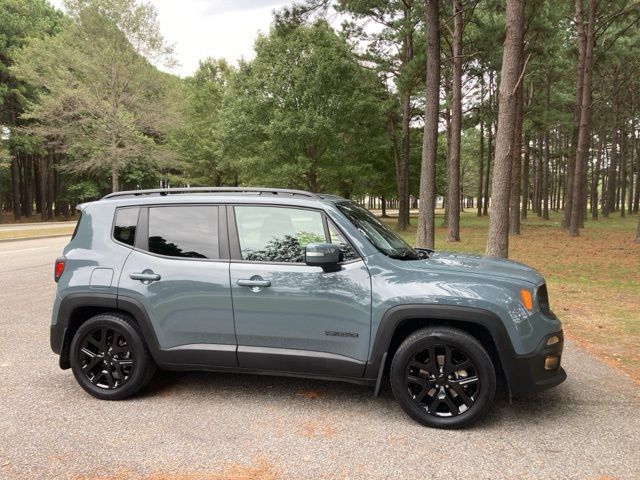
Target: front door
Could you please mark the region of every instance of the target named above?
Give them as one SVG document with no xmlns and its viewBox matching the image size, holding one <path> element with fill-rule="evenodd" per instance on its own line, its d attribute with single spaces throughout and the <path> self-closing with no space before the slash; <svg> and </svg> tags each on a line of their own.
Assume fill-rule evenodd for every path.
<svg viewBox="0 0 640 480">
<path fill-rule="evenodd" d="M 159 205 L 141 209 L 134 249 L 126 261 L 119 281 L 119 298 L 128 297 L 143 305 L 149 317 L 160 348 L 160 360 L 164 363 L 173 363 L 216 366 L 237 366 L 235 353 L 236 345 L 229 279 L 229 261 L 226 254 L 221 255 L 227 245 L 225 216 L 217 205 Z"/>
<path fill-rule="evenodd" d="M 273 370 L 330 376 L 362 376 L 367 358 L 370 329 L 371 288 L 368 270 L 363 261 L 321 211 L 310 209 L 255 205 L 237 205 L 230 216 L 231 256 L 230 276 L 236 332 L 238 343 L 238 362 L 240 367 L 256 370 Z M 304 248 L 307 243 L 332 242 L 341 244 L 345 259 L 338 272 L 325 272 L 319 267 L 304 265 Z"/>
</svg>

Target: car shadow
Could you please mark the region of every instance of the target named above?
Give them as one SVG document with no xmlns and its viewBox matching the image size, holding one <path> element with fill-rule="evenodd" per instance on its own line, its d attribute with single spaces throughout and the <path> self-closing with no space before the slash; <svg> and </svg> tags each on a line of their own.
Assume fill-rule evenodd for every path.
<svg viewBox="0 0 640 480">
<path fill-rule="evenodd" d="M 356 409 L 372 403 L 377 407 L 374 414 L 385 415 L 389 412 L 399 412 L 400 408 L 395 400 L 388 382 L 384 384 L 378 398 L 373 397 L 373 387 L 340 382 L 292 377 L 229 373 L 158 371 L 150 385 L 134 398 L 148 401 L 175 396 L 213 396 L 223 398 L 250 398 L 254 401 L 287 401 L 289 406 L 307 408 L 310 402 L 321 403 L 323 407 Z M 527 397 L 510 398 L 506 387 L 499 387 L 492 406 L 485 417 L 476 423 L 472 428 L 490 428 L 498 423 L 514 420 L 521 426 L 536 425 L 545 422 L 552 422 L 575 409 L 575 403 L 572 399 L 571 390 L 564 384 L 553 389 Z M 407 417 L 408 422 L 413 422 Z"/>
</svg>

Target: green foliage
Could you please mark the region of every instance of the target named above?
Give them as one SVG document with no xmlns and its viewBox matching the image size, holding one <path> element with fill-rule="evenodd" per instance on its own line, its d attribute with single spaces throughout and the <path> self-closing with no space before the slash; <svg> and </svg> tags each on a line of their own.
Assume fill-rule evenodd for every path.
<svg viewBox="0 0 640 480">
<path fill-rule="evenodd" d="M 97 199 L 100 195 L 100 188 L 94 181 L 84 180 L 73 184 L 67 189 L 66 200 L 75 204 L 90 200 Z"/>
<path fill-rule="evenodd" d="M 184 166 L 181 179 L 184 183 L 216 186 L 233 183 L 237 175 L 237 169 L 227 154 L 228 149 L 225 142 L 234 140 L 224 137 L 224 128 L 223 117 L 226 97 L 229 93 L 229 84 L 235 72 L 224 60 L 207 59 L 202 61 L 196 73 L 185 81 L 184 92 L 184 111 L 185 123 L 181 128 L 174 132 L 172 141 Z"/>
<path fill-rule="evenodd" d="M 64 22 L 61 12 L 57 11 L 45 0 L 0 0 L 0 124 L 15 126 L 21 113 L 34 93 L 31 85 L 12 73 L 10 69 L 20 51 L 32 38 L 46 38 L 50 35 L 56 33 Z"/>
<path fill-rule="evenodd" d="M 228 108 L 223 121 L 227 127 L 227 140 L 236 144 L 231 150 L 238 156 L 243 180 L 252 183 L 305 188 L 315 191 L 334 191 L 348 196 L 363 189 L 362 179 L 369 178 L 375 165 L 385 153 L 383 105 L 386 93 L 374 74 L 360 65 L 349 45 L 324 22 L 320 21 L 310 25 L 274 27 L 268 36 L 260 36 L 255 44 L 256 56 L 254 60 L 241 66 L 231 85 Z"/>
<path fill-rule="evenodd" d="M 113 178 L 113 187 L 118 189 L 119 177 L 131 162 L 145 162 L 149 168 L 157 168 L 157 159 L 161 158 L 165 132 L 172 122 L 171 111 L 166 101 L 173 85 L 168 76 L 159 72 L 147 59 L 168 60 L 169 48 L 165 46 L 159 32 L 153 8 L 136 0 L 70 0 L 67 4 L 70 20 L 62 31 L 49 38 L 32 38 L 16 56 L 16 61 L 10 72 L 39 89 L 39 94 L 22 117 L 31 122 L 30 131 L 45 140 L 47 146 L 62 145 L 69 158 L 67 169 L 76 172 L 109 173 Z"/>
<path fill-rule="evenodd" d="M 173 64 L 172 49 L 161 36 L 155 7 L 143 0 L 67 0 L 65 14 L 52 8 L 46 0 L 0 0 L 0 202 L 9 199 L 11 160 L 34 176 L 38 156 L 51 156 L 71 203 L 97 197 L 112 187 L 144 188 L 162 184 L 215 185 L 253 184 L 301 188 L 359 197 L 367 195 L 397 197 L 395 160 L 401 154 L 401 95 L 410 93 L 409 175 L 411 195 L 417 196 L 421 163 L 425 62 L 424 1 L 393 0 L 306 0 L 275 14 L 273 27 L 255 41 L 255 58 L 235 66 L 219 59 L 204 59 L 192 77 L 182 79 L 159 71 L 157 66 Z M 524 57 L 528 59 L 522 82 L 524 89 L 524 133 L 533 140 L 552 130 L 558 139 L 571 138 L 575 98 L 576 48 L 573 2 L 526 1 Z M 496 95 L 505 30 L 504 0 L 463 1 L 463 101 L 461 179 L 463 193 L 477 193 L 480 122 L 495 124 L 498 108 Z M 613 107 L 637 131 L 639 9 L 629 0 L 612 0 L 599 10 L 594 71 L 594 129 L 600 137 L 610 135 Z M 438 196 L 447 193 L 445 111 L 450 108 L 452 1 L 440 0 L 442 67 L 441 124 L 438 146 L 436 189 Z M 567 145 L 557 145 L 551 155 L 560 173 L 566 171 Z M 323 16 L 336 10 L 345 21 L 340 29 L 333 29 Z M 488 78 L 493 75 L 493 100 L 488 102 Z"/>
</svg>

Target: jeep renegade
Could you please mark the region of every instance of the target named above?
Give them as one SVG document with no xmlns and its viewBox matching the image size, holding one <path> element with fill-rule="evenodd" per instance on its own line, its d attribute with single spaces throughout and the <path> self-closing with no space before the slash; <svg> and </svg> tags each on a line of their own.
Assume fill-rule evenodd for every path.
<svg viewBox="0 0 640 480">
<path fill-rule="evenodd" d="M 480 418 L 491 405 L 498 381 L 505 385 L 509 395 L 527 395 L 559 384 L 567 377 L 560 365 L 563 343 L 562 325 L 550 309 L 545 281 L 534 269 L 509 260 L 412 248 L 368 211 L 343 198 L 294 190 L 247 188 L 187 188 L 119 192 L 79 206 L 81 217 L 63 256 L 56 260 L 54 274 L 57 286 L 50 333 L 51 345 L 63 369 L 71 368 L 79 385 L 94 397 L 111 400 L 122 399 L 140 391 L 151 379 L 157 367 L 168 370 L 203 370 L 296 376 L 345 381 L 374 387 L 376 396 L 386 378 L 403 411 L 423 425 L 445 428 L 463 427 Z"/>
</svg>

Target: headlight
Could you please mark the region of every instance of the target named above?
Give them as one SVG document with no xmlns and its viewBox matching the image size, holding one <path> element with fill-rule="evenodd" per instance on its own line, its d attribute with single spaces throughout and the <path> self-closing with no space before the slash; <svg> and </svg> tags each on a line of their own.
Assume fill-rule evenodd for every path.
<svg viewBox="0 0 640 480">
<path fill-rule="evenodd" d="M 555 315 L 550 308 L 549 300 L 548 295 L 546 284 L 542 284 L 538 289 L 536 295 L 537 301 L 541 311 L 548 317 L 552 318 L 556 318 Z"/>
<path fill-rule="evenodd" d="M 523 288 L 520 292 L 520 296 L 523 306 L 530 312 L 534 311 L 533 310 L 533 299 L 531 291 L 529 289 Z"/>
</svg>

